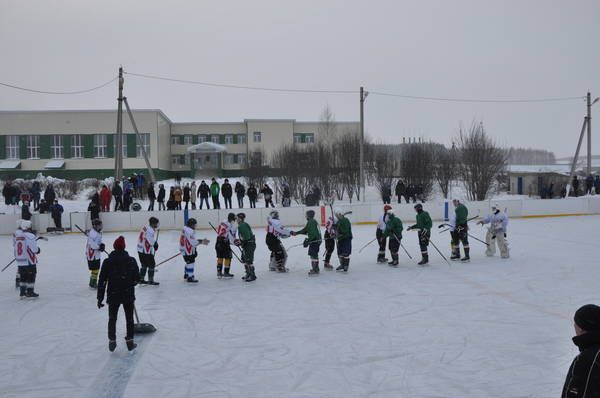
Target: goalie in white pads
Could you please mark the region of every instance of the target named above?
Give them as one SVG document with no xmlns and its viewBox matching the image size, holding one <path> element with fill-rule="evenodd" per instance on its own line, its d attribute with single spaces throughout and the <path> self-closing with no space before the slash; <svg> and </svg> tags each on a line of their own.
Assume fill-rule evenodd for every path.
<svg viewBox="0 0 600 398">
<path fill-rule="evenodd" d="M 158 234 L 159 220 L 155 217 L 150 217 L 148 225 L 143 227 L 139 234 L 138 238 L 137 249 L 141 267 L 140 270 L 140 284 L 159 285 L 159 283 L 154 281 L 155 265 L 156 267 L 155 254 L 159 247 L 157 239 L 158 239 Z M 145 280 L 146 272 L 148 273 L 148 281 Z"/>
<path fill-rule="evenodd" d="M 86 250 L 86 257 L 90 274 L 89 287 L 95 289 L 97 286 L 98 276 L 101 264 L 100 260 L 101 256 L 101 252 L 105 252 L 105 245 L 102 241 L 102 222 L 99 218 L 92 221 L 92 229 L 87 233 Z"/>
<path fill-rule="evenodd" d="M 196 219 L 190 218 L 183 229 L 180 238 L 180 252 L 183 256 L 185 264 L 185 272 L 184 277 L 187 282 L 192 283 L 198 283 L 194 276 L 195 260 L 197 256 L 197 247 L 199 244 L 208 245 L 210 242 L 206 239 L 198 239 L 195 235 L 195 230 L 197 223 Z"/>
<path fill-rule="evenodd" d="M 508 218 L 506 214 L 500 210 L 499 206 L 496 204 L 492 206 L 492 214 L 488 215 L 477 223 L 482 225 L 489 224 L 488 230 L 486 236 L 486 241 L 487 245 L 486 254 L 488 256 L 494 256 L 496 249 L 496 244 L 497 244 L 502 258 L 509 258 L 509 251 L 507 239 L 507 232 Z"/>
<path fill-rule="evenodd" d="M 279 214 L 277 210 L 272 210 L 267 220 L 268 224 L 267 227 L 266 244 L 271 252 L 269 266 L 269 271 L 287 272 L 287 268 L 285 267 L 287 259 L 287 254 L 281 242 L 280 238 L 287 238 L 291 235 L 291 231 L 285 228 L 279 219 Z"/>
<path fill-rule="evenodd" d="M 20 229 L 15 231 L 13 243 L 14 255 L 17 264 L 20 277 L 20 297 L 28 297 L 35 298 L 39 296 L 34 290 L 34 286 L 37 272 L 37 255 L 41 252 L 37 245 L 36 237 L 31 230 L 32 226 L 32 221 L 22 220 Z"/>
</svg>

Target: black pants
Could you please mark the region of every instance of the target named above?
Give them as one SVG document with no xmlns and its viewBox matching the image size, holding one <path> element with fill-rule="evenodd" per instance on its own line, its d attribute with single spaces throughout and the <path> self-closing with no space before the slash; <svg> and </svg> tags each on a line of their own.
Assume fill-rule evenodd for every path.
<svg viewBox="0 0 600 398">
<path fill-rule="evenodd" d="M 419 230 L 418 232 L 420 251 L 421 249 L 422 254 L 427 254 L 427 248 L 429 244 L 430 236 L 430 231 L 426 230 Z"/>
<path fill-rule="evenodd" d="M 386 243 L 387 239 L 383 232 L 383 231 L 378 228 L 376 231 L 376 236 L 379 246 L 379 253 L 384 254 L 385 254 L 386 248 Z M 393 238 L 390 238 L 390 243 L 392 239 Z"/>
<path fill-rule="evenodd" d="M 389 240 L 389 249 L 392 254 L 393 255 L 397 255 L 400 247 L 400 241 L 393 236 L 391 236 Z"/>
<path fill-rule="evenodd" d="M 335 239 L 326 234 L 324 240 L 325 238 L 325 248 L 326 250 L 324 259 L 325 263 L 329 263 L 332 254 L 335 248 Z"/>
<path fill-rule="evenodd" d="M 267 199 L 265 197 L 265 207 L 267 208 L 269 207 L 269 203 L 273 208 L 275 207 L 273 202 L 271 198 Z"/>
<path fill-rule="evenodd" d="M 224 197 L 225 208 L 227 209 L 231 209 L 232 207 L 232 200 L 231 196 L 226 196 L 228 197 Z"/>
<path fill-rule="evenodd" d="M 243 200 L 244 197 L 242 196 L 237 196 L 238 204 L 238 208 L 242 209 L 244 205 Z"/>
<path fill-rule="evenodd" d="M 148 211 L 153 211 L 154 209 L 154 204 L 155 200 L 154 199 L 150 199 L 149 208 L 148 206 Z"/>
<path fill-rule="evenodd" d="M 216 209 L 220 209 L 220 204 L 218 196 L 212 196 L 213 208 Z"/>
<path fill-rule="evenodd" d="M 456 226 L 456 230 L 454 235 L 453 236 L 453 243 L 455 248 L 459 248 L 459 243 L 462 242 L 464 248 L 468 248 L 469 247 L 468 236 L 468 226 L 465 222 L 465 224 L 459 224 Z"/>
<path fill-rule="evenodd" d="M 250 207 L 251 208 L 256 208 L 256 199 L 253 199 L 249 197 Z"/>
<path fill-rule="evenodd" d="M 163 201 L 158 201 L 158 209 L 159 211 L 167 209 L 165 207 L 164 199 Z"/>
<path fill-rule="evenodd" d="M 127 330 L 126 335 L 126 339 L 129 340 L 133 339 L 134 335 L 134 303 L 133 302 L 129 303 L 123 303 L 111 304 L 109 303 L 108 307 L 109 311 L 108 330 L 108 336 L 109 340 L 116 340 L 116 325 L 119 307 L 122 305 L 125 313 L 126 325 Z"/>
<path fill-rule="evenodd" d="M 53 217 L 53 220 L 57 229 L 62 229 L 61 216 L 57 217 Z"/>
<path fill-rule="evenodd" d="M 114 211 L 121 210 L 123 209 L 123 206 L 122 197 L 118 196 L 114 196 L 115 205 L 114 207 Z"/>
<path fill-rule="evenodd" d="M 206 203 L 206 208 L 209 209 L 210 209 L 208 198 L 209 197 L 200 197 L 200 201 L 199 208 L 202 209 L 203 207 L 203 203 Z"/>
</svg>

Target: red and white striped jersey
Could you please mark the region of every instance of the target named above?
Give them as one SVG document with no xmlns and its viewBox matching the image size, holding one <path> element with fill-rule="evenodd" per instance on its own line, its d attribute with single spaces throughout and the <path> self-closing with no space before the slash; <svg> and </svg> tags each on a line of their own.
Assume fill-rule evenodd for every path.
<svg viewBox="0 0 600 398">
<path fill-rule="evenodd" d="M 30 232 L 23 231 L 19 229 L 13 234 L 13 245 L 14 255 L 17 265 L 20 266 L 37 265 L 37 254 L 39 250 L 37 244 L 36 238 L 34 234 Z"/>
<path fill-rule="evenodd" d="M 228 239 L 231 244 L 234 244 L 234 242 L 236 238 L 237 233 L 237 229 L 233 224 L 226 220 L 222 221 L 217 228 L 217 234 L 219 237 Z"/>
<path fill-rule="evenodd" d="M 88 261 L 99 260 L 101 254 L 100 250 L 100 246 L 102 243 L 102 233 L 95 230 L 96 229 L 92 229 L 87 233 L 86 252 L 86 257 Z"/>
<path fill-rule="evenodd" d="M 195 237 L 195 232 L 192 228 L 185 226 L 182 231 L 180 238 L 180 246 L 179 251 L 184 255 L 192 255 L 196 253 L 196 247 L 200 244 L 200 240 Z"/>
<path fill-rule="evenodd" d="M 329 217 L 326 222 L 325 225 L 326 232 L 327 232 L 330 237 L 332 237 L 336 235 L 336 225 L 334 221 L 333 217 Z"/>
<path fill-rule="evenodd" d="M 292 233 L 284 227 L 279 219 L 277 219 L 269 217 L 268 219 L 267 232 L 272 234 L 278 237 L 288 238 Z"/>
<path fill-rule="evenodd" d="M 149 225 L 142 227 L 138 237 L 137 250 L 140 253 L 155 255 L 154 245 L 157 239 L 156 235 L 156 231 Z"/>
</svg>

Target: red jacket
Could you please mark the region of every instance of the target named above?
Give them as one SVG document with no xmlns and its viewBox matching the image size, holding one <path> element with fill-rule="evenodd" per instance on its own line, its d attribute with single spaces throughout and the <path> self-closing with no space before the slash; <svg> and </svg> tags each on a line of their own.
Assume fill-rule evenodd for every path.
<svg viewBox="0 0 600 398">
<path fill-rule="evenodd" d="M 112 197 L 111 191 L 107 188 L 103 188 L 100 193 L 100 202 L 101 206 L 109 206 L 111 201 Z"/>
</svg>

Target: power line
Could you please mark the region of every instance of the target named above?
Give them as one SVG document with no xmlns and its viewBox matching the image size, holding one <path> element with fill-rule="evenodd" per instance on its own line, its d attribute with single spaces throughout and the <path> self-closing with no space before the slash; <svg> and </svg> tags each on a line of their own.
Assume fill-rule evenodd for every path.
<svg viewBox="0 0 600 398">
<path fill-rule="evenodd" d="M 0 85 L 3 86 L 19 90 L 28 92 L 44 94 L 61 95 L 67 95 L 82 94 L 94 91 L 102 88 L 114 82 L 117 78 L 116 76 L 109 81 L 97 86 L 87 89 L 72 91 L 47 91 L 34 89 L 18 86 L 12 84 L 0 82 Z"/>
<path fill-rule="evenodd" d="M 548 98 L 524 98 L 518 99 L 514 98 L 500 99 L 485 99 L 440 97 L 418 96 L 375 91 L 369 91 L 369 94 L 413 100 L 433 101 L 440 102 L 451 102 L 474 103 L 530 103 L 553 102 L 559 102 L 579 100 L 585 99 L 585 96 L 560 97 Z"/>
<path fill-rule="evenodd" d="M 339 90 L 317 89 L 280 88 L 240 85 L 217 83 L 198 81 L 179 79 L 161 76 L 142 74 L 124 71 L 124 73 L 133 76 L 150 79 L 167 81 L 190 84 L 200 85 L 210 87 L 214 87 L 236 89 L 240 89 L 260 91 L 281 92 L 304 93 L 318 93 L 341 94 L 358 94 L 358 90 Z"/>
</svg>

